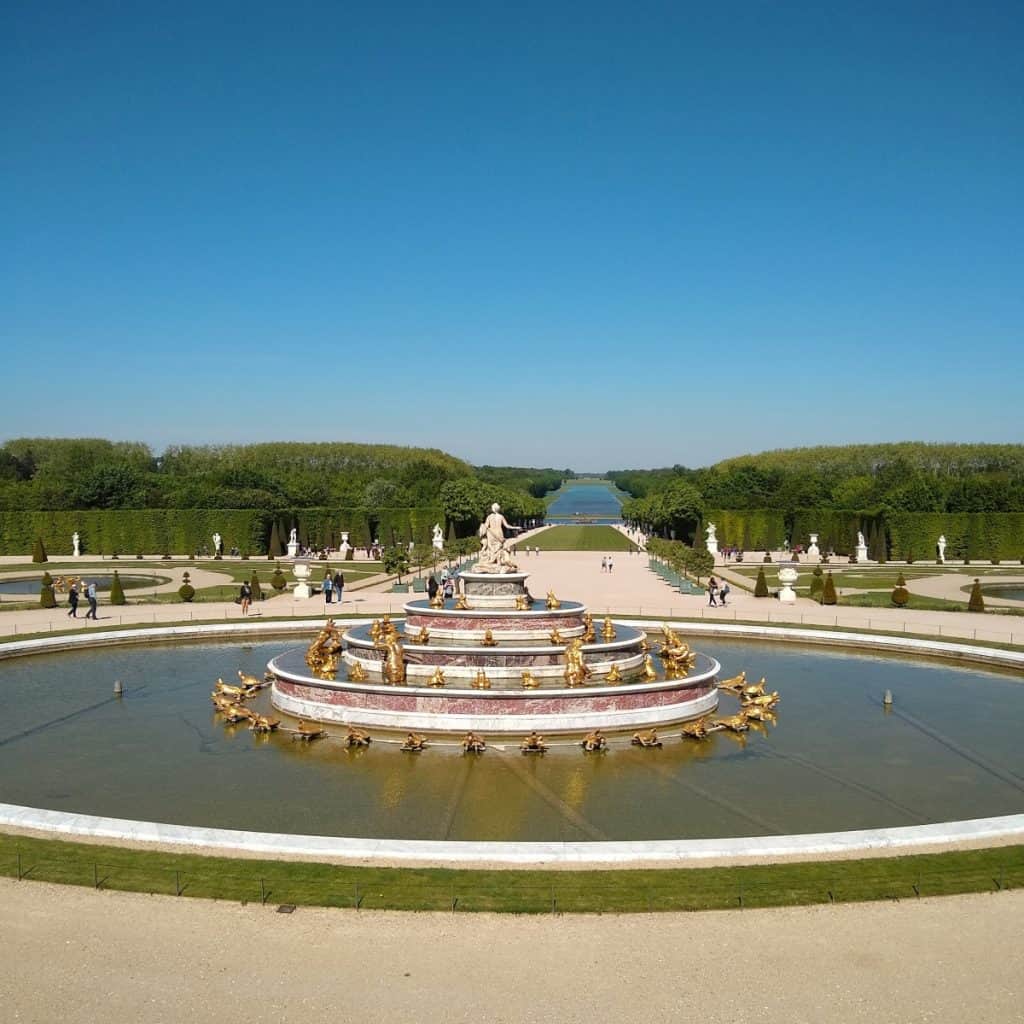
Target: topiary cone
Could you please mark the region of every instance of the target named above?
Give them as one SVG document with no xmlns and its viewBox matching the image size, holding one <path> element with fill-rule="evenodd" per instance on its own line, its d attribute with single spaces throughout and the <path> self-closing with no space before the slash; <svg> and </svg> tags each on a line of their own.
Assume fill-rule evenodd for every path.
<svg viewBox="0 0 1024 1024">
<path fill-rule="evenodd" d="M 263 595 L 258 577 L 255 571 L 252 574 L 250 582 L 251 598 L 252 601 L 259 601 L 263 600 Z"/>
<path fill-rule="evenodd" d="M 764 570 L 762 565 L 759 569 L 754 591 L 754 596 L 758 598 L 768 598 L 769 592 Z"/>
<path fill-rule="evenodd" d="M 41 538 L 37 537 L 33 545 L 32 558 L 32 563 L 44 563 L 48 561 L 47 554 Z"/>
<path fill-rule="evenodd" d="M 981 587 L 980 580 L 976 578 L 972 587 L 967 607 L 968 611 L 981 613 L 985 611 L 985 605 Z"/>
<path fill-rule="evenodd" d="M 122 584 L 120 580 L 118 571 L 115 569 L 109 595 L 109 603 L 112 605 L 122 605 L 126 604 L 126 600 Z"/>
<path fill-rule="evenodd" d="M 40 606 L 43 608 L 56 608 L 56 600 L 52 584 L 48 584 L 44 581 L 41 586 L 40 595 Z"/>
<path fill-rule="evenodd" d="M 827 605 L 837 605 L 837 595 L 832 574 L 830 571 L 826 576 L 822 596 L 822 604 Z"/>
</svg>

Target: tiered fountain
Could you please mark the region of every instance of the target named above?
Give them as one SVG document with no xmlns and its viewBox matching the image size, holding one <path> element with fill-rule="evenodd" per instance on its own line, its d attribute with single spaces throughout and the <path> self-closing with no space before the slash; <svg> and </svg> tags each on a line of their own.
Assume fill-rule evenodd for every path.
<svg viewBox="0 0 1024 1024">
<path fill-rule="evenodd" d="M 595 729 L 619 731 L 678 723 L 703 716 L 718 707 L 717 660 L 694 652 L 666 629 L 656 667 L 644 631 L 605 619 L 598 629 L 583 603 L 533 598 L 526 589 L 527 573 L 519 572 L 509 556 L 502 531 L 508 526 L 496 505 L 481 528 L 482 552 L 474 571 L 460 573 L 461 591 L 454 600 L 415 600 L 404 605 L 405 619 L 357 626 L 340 635 L 326 627 L 309 651 L 291 650 L 271 660 L 267 668 L 274 677 L 272 701 L 279 710 L 306 719 L 392 730 L 443 733 L 474 731 L 489 734 L 575 734 Z M 337 679 L 342 665 L 347 678 Z"/>
</svg>

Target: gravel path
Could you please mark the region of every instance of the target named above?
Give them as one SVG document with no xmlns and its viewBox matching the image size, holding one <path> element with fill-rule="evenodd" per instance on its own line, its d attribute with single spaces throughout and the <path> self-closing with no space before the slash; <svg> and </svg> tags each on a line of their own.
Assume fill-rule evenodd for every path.
<svg viewBox="0 0 1024 1024">
<path fill-rule="evenodd" d="M 289 916 L 269 908 L 67 888 L 5 879 L 0 881 L 1 916 L 0 1003 L 3 1021 L 74 1024 L 101 1021 L 220 1023 L 226 1020 L 332 1022 L 345 1019 L 464 1022 L 578 1022 L 629 1017 L 651 1021 L 772 1022 L 1017 1022 L 1024 993 L 1024 956 L 1020 944 L 1024 894 L 1016 892 L 908 902 L 719 913 L 560 917 L 375 913 L 301 908 Z"/>
</svg>

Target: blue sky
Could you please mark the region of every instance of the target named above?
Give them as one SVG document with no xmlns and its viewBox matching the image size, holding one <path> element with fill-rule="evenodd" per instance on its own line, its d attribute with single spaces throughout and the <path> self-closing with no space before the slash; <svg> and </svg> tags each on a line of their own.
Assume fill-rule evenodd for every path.
<svg viewBox="0 0 1024 1024">
<path fill-rule="evenodd" d="M 351 6 L 337 3 L 124 5 L 8 4 L 0 37 L 4 129 L 0 151 L 0 333 L 6 384 L 0 435 L 91 435 L 170 443 L 276 439 L 385 441 L 439 447 L 474 461 L 592 468 L 710 462 L 730 454 L 801 444 L 903 439 L 1024 441 L 1019 399 L 1024 372 L 1024 13 L 1018 4 L 420 4 Z"/>
</svg>

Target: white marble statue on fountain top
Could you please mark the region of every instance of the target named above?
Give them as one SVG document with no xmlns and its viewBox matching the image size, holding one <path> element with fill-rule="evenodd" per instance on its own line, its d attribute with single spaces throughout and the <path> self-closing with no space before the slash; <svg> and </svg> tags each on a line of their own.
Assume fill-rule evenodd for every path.
<svg viewBox="0 0 1024 1024">
<path fill-rule="evenodd" d="M 444 546 L 443 537 L 443 532 L 439 523 L 435 523 L 432 532 L 432 544 L 433 548 L 439 551 L 442 551 Z"/>
<path fill-rule="evenodd" d="M 502 514 L 498 503 L 493 503 L 489 514 L 481 525 L 479 532 L 481 543 L 481 553 L 474 568 L 474 572 L 491 573 L 503 573 L 516 571 L 517 567 L 511 558 L 505 538 L 505 530 L 515 531 L 519 529 L 510 525 Z"/>
<path fill-rule="evenodd" d="M 80 548 L 80 534 L 76 531 L 72 535 L 73 553 L 74 557 L 79 557 L 81 553 Z"/>
</svg>

